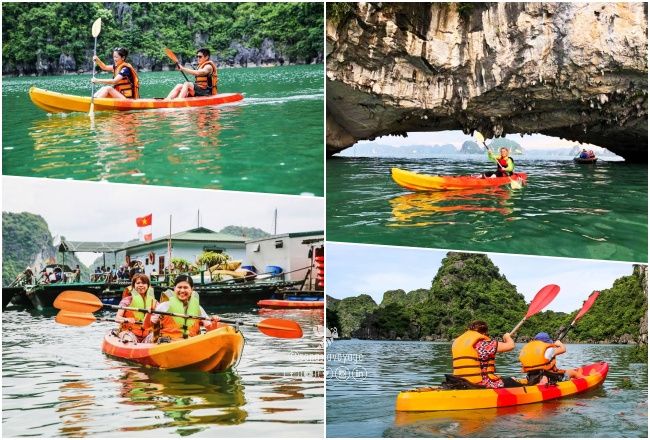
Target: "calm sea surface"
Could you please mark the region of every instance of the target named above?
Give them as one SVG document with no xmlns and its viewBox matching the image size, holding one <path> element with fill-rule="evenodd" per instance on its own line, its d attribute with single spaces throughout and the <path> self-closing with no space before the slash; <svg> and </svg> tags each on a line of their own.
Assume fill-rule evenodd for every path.
<svg viewBox="0 0 650 440">
<path fill-rule="evenodd" d="M 327 437 L 586 437 L 648 437 L 648 365 L 630 363 L 625 357 L 632 347 L 609 345 L 567 345 L 568 352 L 560 357 L 559 367 L 579 366 L 605 359 L 611 366 L 606 380 L 600 388 L 572 397 L 541 403 L 498 409 L 417 413 L 396 413 L 394 409 L 397 392 L 415 387 L 439 384 L 451 369 L 450 343 L 366 341 L 336 341 L 327 348 Z M 517 358 L 521 344 L 513 351 L 497 358 L 497 371 L 504 375 L 522 376 Z M 351 371 L 360 378 L 350 378 Z M 631 383 L 630 387 L 620 386 L 624 383 Z"/>
<path fill-rule="evenodd" d="M 252 310 L 226 313 L 221 316 L 255 322 L 262 318 L 277 317 L 298 321 L 304 330 L 303 339 L 291 340 L 268 337 L 251 327 L 242 327 L 246 341 L 241 361 L 233 372 L 217 374 L 170 372 L 134 366 L 101 354 L 102 337 L 116 324 L 101 322 L 85 327 L 70 327 L 57 324 L 53 320 L 54 311 L 48 314 L 11 310 L 3 312 L 2 327 L 2 437 L 168 437 L 172 436 L 229 437 L 323 437 L 324 390 L 322 338 L 312 329 L 323 322 L 322 312 L 297 312 L 259 315 Z M 113 316 L 107 312 L 101 316 Z"/>
<path fill-rule="evenodd" d="M 446 158 L 410 159 L 332 158 L 327 161 L 327 216 L 328 240 L 450 249 L 571 257 L 640 262 L 648 262 L 648 221 L 647 166 L 613 162 L 600 162 L 596 165 L 578 165 L 569 160 L 517 160 L 517 170 L 528 174 L 528 183 L 523 189 L 513 190 L 508 187 L 488 190 L 412 192 L 397 185 L 390 177 L 390 168 L 396 167 L 427 174 L 444 175 L 468 175 L 495 168 L 483 157 L 467 157 L 454 155 Z"/>
<path fill-rule="evenodd" d="M 50 115 L 33 105 L 27 94 L 30 86 L 76 95 L 90 95 L 89 75 L 73 75 L 50 77 L 3 78 L 2 92 L 3 114 L 3 174 L 26 176 L 279 193 L 323 195 L 323 65 L 266 68 L 221 69 L 219 73 L 219 92 L 243 92 L 245 100 L 232 105 L 188 109 L 96 113 L 93 128 L 87 114 L 75 113 Z M 146 97 L 165 97 L 175 84 L 184 80 L 178 71 L 141 73 L 141 96 Z"/>
</svg>

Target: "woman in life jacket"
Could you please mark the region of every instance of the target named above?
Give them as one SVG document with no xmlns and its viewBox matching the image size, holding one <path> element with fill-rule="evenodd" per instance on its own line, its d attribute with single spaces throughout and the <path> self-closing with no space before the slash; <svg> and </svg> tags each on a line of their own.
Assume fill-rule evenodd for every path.
<svg viewBox="0 0 650 440">
<path fill-rule="evenodd" d="M 197 70 L 191 69 L 178 65 L 177 68 L 183 72 L 196 76 L 194 83 L 188 82 L 181 84 L 177 84 L 168 95 L 165 100 L 179 99 L 189 97 L 209 96 L 217 94 L 217 83 L 218 81 L 216 64 L 210 60 L 210 52 L 207 48 L 202 48 L 197 51 L 196 57 L 198 64 Z"/>
<path fill-rule="evenodd" d="M 155 310 L 159 312 L 169 312 L 182 315 L 201 316 L 201 320 L 192 318 L 153 314 L 151 318 L 151 323 L 158 326 L 158 331 L 161 342 L 184 338 L 185 339 L 199 334 L 201 325 L 205 327 L 212 327 L 218 318 L 210 318 L 203 308 L 199 305 L 199 296 L 193 290 L 193 279 L 188 275 L 181 275 L 176 277 L 174 284 L 174 295 L 167 301 L 160 303 Z"/>
<path fill-rule="evenodd" d="M 521 386 L 523 385 L 510 377 L 501 377 L 496 374 L 495 360 L 496 353 L 507 352 L 514 349 L 515 343 L 509 333 L 503 334 L 503 342 L 499 342 L 488 335 L 488 325 L 483 321 L 475 321 L 470 324 L 468 330 L 453 341 L 452 348 L 452 356 L 453 376 L 465 380 L 478 387 L 487 388 L 497 388 Z"/>
<path fill-rule="evenodd" d="M 107 84 L 94 94 L 95 98 L 137 99 L 139 99 L 139 80 L 135 69 L 125 60 L 129 52 L 124 48 L 115 48 L 113 52 L 113 58 L 114 64 L 109 66 L 105 64 L 96 56 L 92 58 L 101 70 L 113 72 L 113 79 L 104 79 L 94 78 L 90 80 L 95 84 Z"/>
<path fill-rule="evenodd" d="M 500 150 L 500 156 L 496 157 L 492 152 L 493 151 L 488 150 L 488 159 L 496 163 L 497 167 L 496 171 L 482 173 L 485 178 L 495 177 L 500 177 L 509 176 L 513 174 L 514 170 L 514 161 L 509 155 L 509 150 L 503 146 Z"/>
<path fill-rule="evenodd" d="M 566 349 L 560 340 L 553 342 L 548 333 L 540 332 L 529 342 L 523 346 L 520 352 L 519 359 L 522 365 L 522 369 L 527 375 L 528 385 L 534 385 L 538 384 L 543 385 L 547 383 L 553 384 L 559 381 L 565 380 L 565 375 L 571 378 L 578 378 L 583 376 L 576 370 L 562 370 L 557 368 L 556 361 L 556 356 L 566 353 Z"/>
<path fill-rule="evenodd" d="M 132 279 L 130 289 L 127 293 L 128 288 L 123 295 L 123 298 L 119 304 L 120 307 L 132 307 L 142 309 L 154 310 L 158 303 L 155 299 L 153 289 L 151 287 L 149 278 L 143 274 L 135 274 Z M 135 311 L 120 309 L 116 315 L 116 322 L 121 323 L 119 336 L 123 340 L 128 340 L 141 342 L 148 336 L 152 329 L 146 313 Z"/>
</svg>

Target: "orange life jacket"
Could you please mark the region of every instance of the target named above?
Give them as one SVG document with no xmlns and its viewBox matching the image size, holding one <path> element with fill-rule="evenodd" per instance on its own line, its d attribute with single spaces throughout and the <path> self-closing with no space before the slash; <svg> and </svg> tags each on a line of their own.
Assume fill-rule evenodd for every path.
<svg viewBox="0 0 650 440">
<path fill-rule="evenodd" d="M 124 62 L 118 66 L 113 66 L 114 78 L 119 74 L 123 67 L 127 67 L 130 71 L 131 75 L 131 79 L 124 77 L 116 84 L 113 87 L 127 98 L 132 99 L 139 99 L 139 80 L 136 72 L 134 68 L 128 63 Z"/>
<path fill-rule="evenodd" d="M 199 63 L 198 70 L 208 64 L 212 67 L 212 73 L 208 75 L 201 74 L 196 76 L 195 83 L 195 87 L 198 87 L 202 89 L 211 89 L 211 95 L 217 95 L 217 84 L 218 80 L 217 71 L 217 67 L 215 63 L 208 59 L 200 64 Z"/>
<path fill-rule="evenodd" d="M 152 329 L 151 325 L 146 325 L 145 319 L 147 314 L 140 312 L 129 310 L 125 310 L 124 317 L 127 318 L 133 318 L 137 321 L 143 322 L 143 324 L 132 324 L 126 322 L 122 323 L 120 330 L 123 331 L 130 331 L 134 334 L 141 340 L 145 338 L 150 333 Z M 144 309 L 142 308 L 150 309 L 155 308 L 156 304 L 157 304 L 153 293 L 153 289 L 150 287 L 147 292 L 145 298 L 136 292 L 137 293 L 131 295 L 132 299 L 129 307 L 137 308 Z"/>
<path fill-rule="evenodd" d="M 538 340 L 534 340 L 524 345 L 520 353 L 519 358 L 522 365 L 522 370 L 525 372 L 540 370 L 552 371 L 556 370 L 556 364 L 555 355 L 551 360 L 545 359 L 544 354 L 548 348 L 554 348 L 557 346 Z"/>
<path fill-rule="evenodd" d="M 453 341 L 452 347 L 452 357 L 453 375 L 464 378 L 470 382 L 476 384 L 480 383 L 483 379 L 485 375 L 492 380 L 497 380 L 500 378 L 495 375 L 495 355 L 485 361 L 479 360 L 477 351 L 473 346 L 480 341 L 489 340 L 489 337 L 473 330 L 468 330 Z"/>
<path fill-rule="evenodd" d="M 188 338 L 199 334 L 200 330 L 200 320 L 196 319 L 176 317 L 166 315 L 162 315 L 160 336 L 169 336 L 172 339 Z M 198 296 L 192 294 L 186 307 L 175 295 L 169 299 L 169 312 L 173 313 L 197 316 L 201 314 Z"/>
</svg>

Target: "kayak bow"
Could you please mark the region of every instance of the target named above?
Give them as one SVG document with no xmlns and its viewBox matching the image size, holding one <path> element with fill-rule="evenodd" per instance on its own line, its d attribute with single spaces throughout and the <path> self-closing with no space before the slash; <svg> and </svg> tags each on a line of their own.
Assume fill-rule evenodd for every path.
<svg viewBox="0 0 650 440">
<path fill-rule="evenodd" d="M 421 191 L 444 190 L 456 190 L 476 188 L 486 188 L 503 186 L 510 184 L 514 180 L 522 184 L 526 182 L 527 176 L 525 173 L 515 173 L 511 176 L 488 178 L 469 176 L 438 176 L 421 174 L 397 168 L 391 168 L 391 175 L 394 181 L 399 185 L 410 190 Z"/>
<path fill-rule="evenodd" d="M 203 97 L 195 97 L 169 100 L 169 101 L 157 98 L 136 99 L 94 98 L 94 111 L 123 111 L 171 108 L 200 107 L 231 103 L 243 100 L 243 95 L 236 93 L 224 93 Z M 92 97 L 72 95 L 49 91 L 31 86 L 29 92 L 30 99 L 36 106 L 49 113 L 72 112 L 89 112 Z"/>
<path fill-rule="evenodd" d="M 600 362 L 581 367 L 584 377 L 560 382 L 555 385 L 539 385 L 510 388 L 458 390 L 446 390 L 430 388 L 423 388 L 400 392 L 396 402 L 396 411 L 431 411 L 464 410 L 502 407 L 541 402 L 581 393 L 598 386 L 605 380 L 608 372 L 608 364 L 604 362 Z"/>
</svg>

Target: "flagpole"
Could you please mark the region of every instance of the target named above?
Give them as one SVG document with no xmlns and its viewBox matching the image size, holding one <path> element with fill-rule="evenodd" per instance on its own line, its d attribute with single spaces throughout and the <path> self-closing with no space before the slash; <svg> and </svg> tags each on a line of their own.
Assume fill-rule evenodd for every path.
<svg viewBox="0 0 650 440">
<path fill-rule="evenodd" d="M 172 257 L 171 237 L 172 225 L 172 216 L 170 213 L 169 223 L 169 227 L 168 246 L 168 262 L 169 274 L 170 278 L 169 283 L 171 283 L 171 267 L 172 261 L 171 263 Z"/>
</svg>

